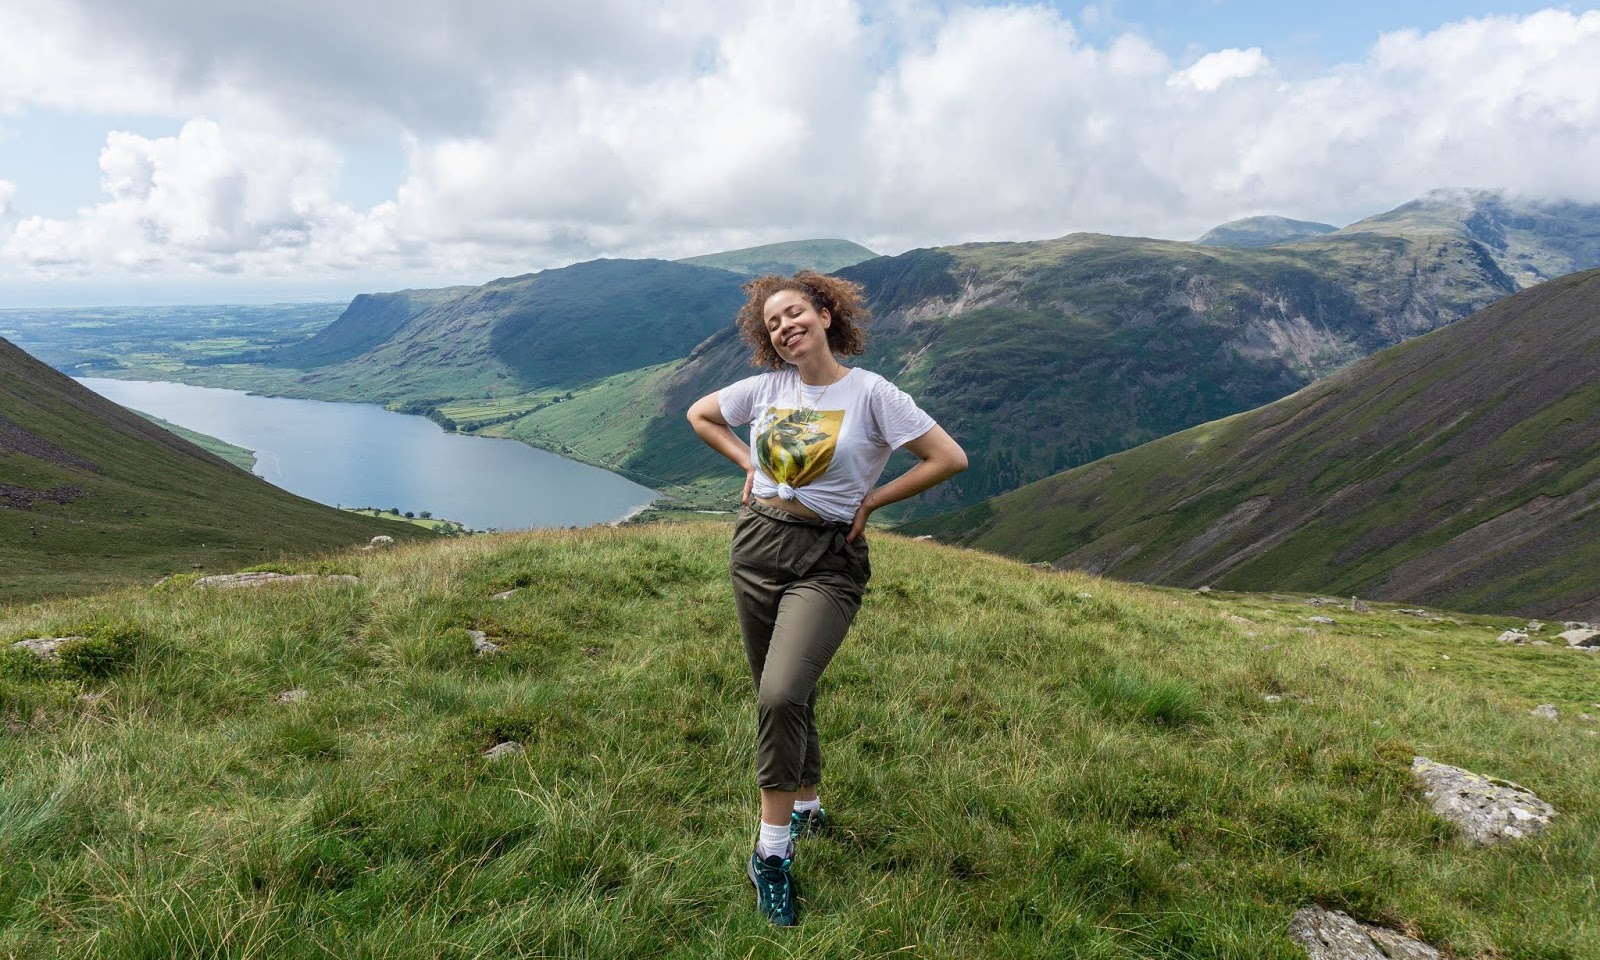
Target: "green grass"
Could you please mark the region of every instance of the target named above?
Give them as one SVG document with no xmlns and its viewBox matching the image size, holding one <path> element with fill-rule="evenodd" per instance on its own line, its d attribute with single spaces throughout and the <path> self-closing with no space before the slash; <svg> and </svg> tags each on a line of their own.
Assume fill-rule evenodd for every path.
<svg viewBox="0 0 1600 960">
<path fill-rule="evenodd" d="M 395 514 L 390 510 L 368 507 L 361 508 L 342 508 L 348 511 L 359 515 L 380 518 L 412 526 L 420 527 L 437 533 L 453 535 L 467 532 L 464 525 L 458 521 L 429 517 L 411 517 Z"/>
<path fill-rule="evenodd" d="M 247 472 L 252 471 L 256 460 L 254 451 L 229 443 L 218 438 L 189 429 L 152 415 L 138 411 L 133 411 L 143 417 L 210 453 L 221 458 Z"/>
<path fill-rule="evenodd" d="M 322 566 L 360 574 L 360 586 L 312 585 L 247 593 L 199 592 L 185 583 L 0 611 L 0 639 L 85 632 L 101 638 L 101 653 L 49 668 L 13 655 L 0 659 L 0 858 L 0 957 L 452 957 L 1299 957 L 1285 933 L 1294 909 L 1315 901 L 1416 933 L 1460 957 L 1596 958 L 1594 865 L 1600 861 L 1600 749 L 1578 712 L 1593 709 L 1600 657 L 1494 643 L 1507 618 L 1418 619 L 1384 608 L 1363 617 L 1261 594 L 1189 594 L 1031 570 L 1008 560 L 883 535 L 873 539 L 875 579 L 854 631 L 825 676 L 821 703 L 831 835 L 806 843 L 796 863 L 805 903 L 800 929 L 775 932 L 757 918 L 741 866 L 754 837 L 753 706 L 726 582 L 727 527 L 703 524 L 475 537 L 334 558 Z M 1427 809 L 1406 771 L 1415 753 L 1524 783 L 1561 811 L 1545 835 L 1496 849 L 1468 849 Z M 505 648 L 494 660 L 473 658 L 467 629 L 482 629 Z M 480 754 L 506 737 L 525 743 L 525 755 L 490 765 Z M 1527 714 L 1546 701 L 1565 715 L 1553 724 Z M 1310 628 L 1311 613 L 1332 613 L 1338 625 Z M 296 686 L 310 694 L 299 704 L 274 701 Z"/>
</svg>

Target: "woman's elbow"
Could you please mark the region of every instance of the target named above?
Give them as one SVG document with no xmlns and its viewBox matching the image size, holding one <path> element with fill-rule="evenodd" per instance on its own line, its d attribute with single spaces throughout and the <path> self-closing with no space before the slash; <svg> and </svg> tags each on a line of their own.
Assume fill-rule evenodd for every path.
<svg viewBox="0 0 1600 960">
<path fill-rule="evenodd" d="M 943 458 L 948 475 L 953 476 L 966 470 L 969 464 L 967 454 L 960 445 L 952 441 L 949 448 L 944 453 Z"/>
</svg>

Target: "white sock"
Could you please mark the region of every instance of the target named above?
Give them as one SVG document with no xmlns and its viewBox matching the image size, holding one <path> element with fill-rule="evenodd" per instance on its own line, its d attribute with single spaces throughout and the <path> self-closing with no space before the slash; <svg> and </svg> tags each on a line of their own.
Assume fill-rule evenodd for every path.
<svg viewBox="0 0 1600 960">
<path fill-rule="evenodd" d="M 760 828 L 760 834 L 758 842 L 758 851 L 760 858 L 764 860 L 771 856 L 785 857 L 789 856 L 790 840 L 789 828 L 787 824 L 776 826 L 762 822 Z"/>
<path fill-rule="evenodd" d="M 796 800 L 794 804 L 794 811 L 800 813 L 807 813 L 820 811 L 822 808 L 820 798 L 816 798 L 809 800 Z"/>
</svg>

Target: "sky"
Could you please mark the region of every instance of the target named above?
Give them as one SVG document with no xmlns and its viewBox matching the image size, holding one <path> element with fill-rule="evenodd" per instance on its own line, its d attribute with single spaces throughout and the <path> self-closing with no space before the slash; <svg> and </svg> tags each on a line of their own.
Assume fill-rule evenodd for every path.
<svg viewBox="0 0 1600 960">
<path fill-rule="evenodd" d="M 1535 198 L 1600 202 L 1600 3 L 1346 2 L 1335 4 L 1210 0 L 985 3 L 950 0 L 276 0 L 0 0 L 0 306 L 343 300 L 359 292 L 477 282 L 600 257 L 680 257 L 783 240 L 842 236 L 884 253 L 968 241 L 1041 239 L 1081 231 L 1186 239 L 1240 216 L 1274 214 L 1344 225 L 1439 188 L 1492 187 Z"/>
</svg>

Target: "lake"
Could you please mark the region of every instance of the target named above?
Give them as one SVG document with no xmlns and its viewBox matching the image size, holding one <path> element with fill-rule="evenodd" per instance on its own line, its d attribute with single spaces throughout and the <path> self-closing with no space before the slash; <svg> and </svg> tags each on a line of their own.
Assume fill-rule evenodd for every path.
<svg viewBox="0 0 1600 960">
<path fill-rule="evenodd" d="M 266 397 L 238 391 L 173 383 L 77 378 L 78 383 L 117 403 L 255 451 L 255 474 L 290 492 L 328 505 L 390 507 L 459 521 L 474 529 L 514 529 L 579 526 L 619 520 L 654 499 L 657 493 L 617 475 L 509 440 L 451 434 L 424 417 L 393 413 L 375 405 Z"/>
</svg>

